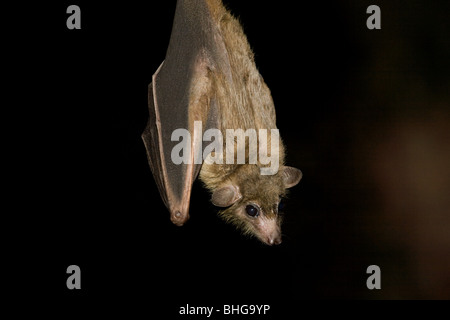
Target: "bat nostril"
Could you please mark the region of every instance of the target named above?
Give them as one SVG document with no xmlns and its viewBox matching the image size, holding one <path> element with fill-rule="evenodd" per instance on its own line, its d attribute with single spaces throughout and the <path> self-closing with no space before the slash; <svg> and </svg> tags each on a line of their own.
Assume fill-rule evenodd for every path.
<svg viewBox="0 0 450 320">
<path fill-rule="evenodd" d="M 270 246 L 274 245 L 278 245 L 282 243 L 281 237 L 277 236 L 279 237 L 273 237 L 269 236 L 267 239 L 267 244 L 272 245 Z"/>
</svg>

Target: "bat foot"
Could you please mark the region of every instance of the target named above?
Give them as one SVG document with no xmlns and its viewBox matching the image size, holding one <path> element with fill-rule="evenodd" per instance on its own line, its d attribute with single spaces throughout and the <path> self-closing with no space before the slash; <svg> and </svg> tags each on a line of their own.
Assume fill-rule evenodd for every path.
<svg viewBox="0 0 450 320">
<path fill-rule="evenodd" d="M 176 211 L 171 213 L 171 220 L 175 225 L 180 226 L 184 225 L 184 224 L 189 218 L 189 217 L 188 213 L 184 213 L 184 214 L 178 210 Z"/>
</svg>

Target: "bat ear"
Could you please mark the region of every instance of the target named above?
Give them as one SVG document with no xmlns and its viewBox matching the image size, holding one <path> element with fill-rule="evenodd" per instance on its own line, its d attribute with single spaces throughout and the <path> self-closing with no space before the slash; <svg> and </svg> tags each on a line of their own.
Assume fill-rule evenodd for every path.
<svg viewBox="0 0 450 320">
<path fill-rule="evenodd" d="M 226 207 L 230 206 L 240 199 L 241 199 L 242 196 L 240 192 L 238 187 L 234 185 L 228 185 L 226 186 L 215 190 L 212 196 L 211 200 L 214 205 L 220 207 Z"/>
<path fill-rule="evenodd" d="M 283 177 L 285 185 L 285 188 L 290 188 L 298 184 L 302 178 L 302 173 L 299 169 L 292 167 L 286 166 L 285 168 L 284 166 Z"/>
</svg>

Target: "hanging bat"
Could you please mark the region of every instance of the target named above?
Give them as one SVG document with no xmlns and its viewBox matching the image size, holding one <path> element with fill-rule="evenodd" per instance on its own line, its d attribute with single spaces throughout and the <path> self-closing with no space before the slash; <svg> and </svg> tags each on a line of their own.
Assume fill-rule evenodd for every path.
<svg viewBox="0 0 450 320">
<path fill-rule="evenodd" d="M 148 93 L 149 119 L 142 136 L 146 149 L 150 167 L 162 198 L 171 215 L 171 222 L 180 226 L 187 222 L 192 185 L 197 175 L 212 195 L 211 200 L 214 205 L 223 208 L 218 214 L 227 221 L 234 224 L 245 234 L 256 236 L 262 242 L 271 245 L 281 243 L 281 219 L 280 201 L 286 194 L 286 189 L 296 185 L 302 177 L 301 170 L 284 165 L 284 147 L 277 133 L 275 110 L 270 91 L 256 68 L 253 54 L 240 24 L 225 8 L 220 0 L 178 0 L 171 36 L 165 59 L 153 76 Z M 191 135 L 184 141 L 187 145 L 183 150 L 183 162 L 173 160 L 175 144 L 174 133 L 181 128 Z M 229 131 L 240 132 L 270 133 L 255 139 L 249 134 L 243 136 L 244 144 L 240 143 L 238 135 L 228 140 Z M 215 146 L 224 147 L 207 151 L 202 142 L 207 134 L 215 131 Z M 277 161 L 275 166 L 254 157 L 259 149 Z M 244 162 L 238 160 L 240 150 L 244 155 Z M 215 162 L 206 161 L 204 157 L 216 160 Z M 263 171 L 275 168 L 270 174 Z M 226 153 L 227 159 L 219 161 Z"/>
</svg>

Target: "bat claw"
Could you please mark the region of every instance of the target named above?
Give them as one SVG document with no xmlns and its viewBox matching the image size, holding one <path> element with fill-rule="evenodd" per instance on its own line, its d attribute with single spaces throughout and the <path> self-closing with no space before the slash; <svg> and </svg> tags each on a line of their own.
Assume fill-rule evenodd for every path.
<svg viewBox="0 0 450 320">
<path fill-rule="evenodd" d="M 171 220 L 175 225 L 180 226 L 184 225 L 185 222 L 189 219 L 189 215 L 187 214 L 188 213 L 184 214 L 178 210 L 176 211 L 171 213 Z"/>
</svg>

